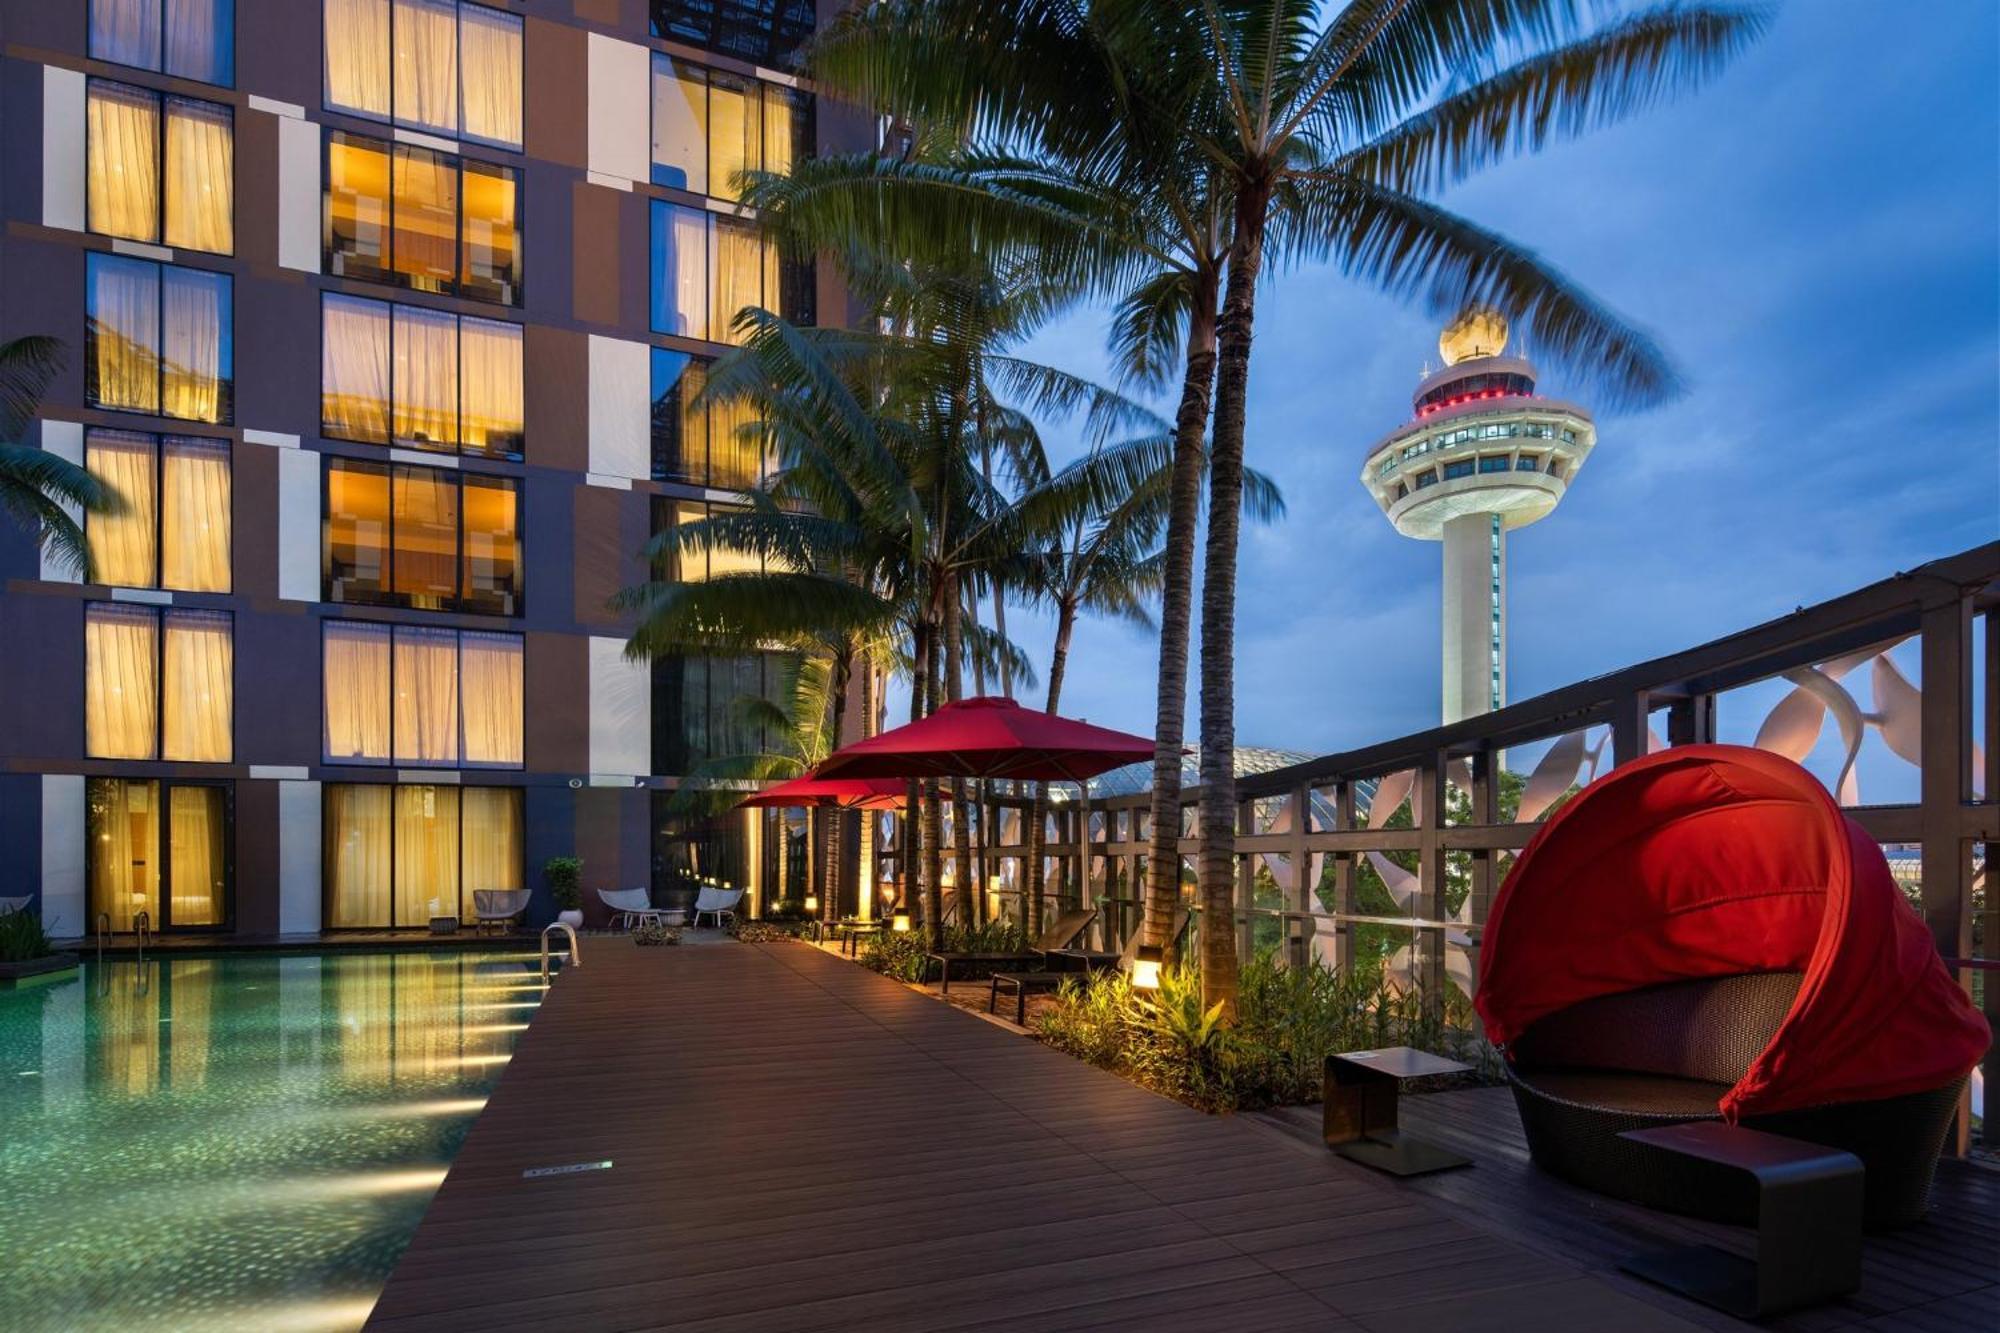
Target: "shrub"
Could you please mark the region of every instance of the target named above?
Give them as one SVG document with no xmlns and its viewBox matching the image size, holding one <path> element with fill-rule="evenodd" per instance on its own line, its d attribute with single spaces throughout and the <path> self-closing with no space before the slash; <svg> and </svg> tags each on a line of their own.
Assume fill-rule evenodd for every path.
<svg viewBox="0 0 2000 1333">
<path fill-rule="evenodd" d="M 0 961 L 23 962 L 46 957 L 55 951 L 38 915 L 32 911 L 20 910 L 0 915 Z"/>
<path fill-rule="evenodd" d="M 800 939 L 809 927 L 764 921 L 743 921 L 733 919 L 727 931 L 737 941 L 749 943 L 758 943 Z"/>
<path fill-rule="evenodd" d="M 931 950 L 926 932 L 919 928 L 906 932 L 883 932 L 870 939 L 861 952 L 860 960 L 863 965 L 894 979 L 910 983 L 920 983 L 926 980 L 926 956 Z M 1026 951 L 1026 936 L 1021 926 L 1005 922 L 991 922 L 967 927 L 946 927 L 943 933 L 943 951 L 978 953 L 1018 953 Z"/>
<path fill-rule="evenodd" d="M 632 935 L 635 943 L 642 946 L 678 945 L 682 938 L 682 930 L 657 922 L 649 922 L 633 930 Z"/>
<path fill-rule="evenodd" d="M 574 856 L 559 856 L 547 859 L 543 867 L 543 875 L 559 910 L 579 910 L 581 905 L 580 877 L 583 862 Z"/>
</svg>

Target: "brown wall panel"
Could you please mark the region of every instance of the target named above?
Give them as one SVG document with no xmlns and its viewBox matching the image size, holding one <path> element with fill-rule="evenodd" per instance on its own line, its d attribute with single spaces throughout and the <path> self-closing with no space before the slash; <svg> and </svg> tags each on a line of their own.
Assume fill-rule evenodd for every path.
<svg viewBox="0 0 2000 1333">
<path fill-rule="evenodd" d="M 235 862 L 234 866 L 235 926 L 238 932 L 249 934 L 277 934 L 280 924 L 279 784 L 274 781 L 246 780 L 235 783 L 234 812 Z"/>
<path fill-rule="evenodd" d="M 589 470 L 589 343 L 586 335 L 530 324 L 524 334 L 525 363 L 535 370 L 525 402 L 528 459 L 537 467 L 580 473 Z"/>
<path fill-rule="evenodd" d="M 526 760 L 531 772 L 581 774 L 588 772 L 589 692 L 588 638 L 576 634 L 529 633 L 525 641 L 524 689 L 533 704 L 526 709 L 524 742 Z"/>
</svg>

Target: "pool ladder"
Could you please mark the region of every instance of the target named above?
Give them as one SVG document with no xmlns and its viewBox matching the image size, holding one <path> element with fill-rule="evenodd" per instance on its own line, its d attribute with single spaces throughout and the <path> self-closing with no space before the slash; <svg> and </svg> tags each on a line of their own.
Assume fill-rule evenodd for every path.
<svg viewBox="0 0 2000 1333">
<path fill-rule="evenodd" d="M 133 915 L 133 928 L 141 962 L 146 947 L 152 937 L 149 913 L 142 909 Z M 111 930 L 111 920 L 109 912 L 99 912 L 96 918 L 96 960 L 100 965 L 103 960 L 103 950 L 106 939 Z"/>
<path fill-rule="evenodd" d="M 550 933 L 559 929 L 567 936 L 568 964 L 579 968 L 581 964 L 578 938 L 573 927 L 566 922 L 556 921 L 545 926 L 541 933 L 540 965 L 542 981 L 546 984 L 550 978 Z"/>
</svg>

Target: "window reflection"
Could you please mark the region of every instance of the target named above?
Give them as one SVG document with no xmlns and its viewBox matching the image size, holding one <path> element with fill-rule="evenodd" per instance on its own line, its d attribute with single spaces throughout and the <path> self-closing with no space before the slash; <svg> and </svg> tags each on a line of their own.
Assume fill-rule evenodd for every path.
<svg viewBox="0 0 2000 1333">
<path fill-rule="evenodd" d="M 90 406 L 217 423 L 229 422 L 233 411 L 233 346 L 229 276 L 92 252 L 87 259 L 85 393 Z"/>
</svg>

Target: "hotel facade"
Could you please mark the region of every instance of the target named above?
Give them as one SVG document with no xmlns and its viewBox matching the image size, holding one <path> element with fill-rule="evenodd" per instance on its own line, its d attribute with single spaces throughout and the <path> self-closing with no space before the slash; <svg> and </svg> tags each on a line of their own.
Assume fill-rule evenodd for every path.
<svg viewBox="0 0 2000 1333">
<path fill-rule="evenodd" d="M 89 468 L 126 498 L 124 512 L 85 522 L 95 567 L 86 578 L 53 562 L 17 523 L 0 529 L 0 896 L 30 896 L 51 935 L 150 929 L 247 936 L 426 927 L 434 917 L 469 917 L 475 889 L 532 889 L 531 921 L 552 914 L 540 868 L 551 856 L 580 856 L 588 914 L 600 888 L 648 886 L 664 901 L 706 877 L 734 881 L 768 902 L 802 853 L 782 816 L 676 819 L 666 804 L 677 779 L 707 757 L 756 749 L 729 704 L 776 684 L 776 659 L 628 661 L 614 593 L 648 575 L 642 548 L 655 531 L 737 501 L 768 466 L 726 413 L 690 404 L 741 307 L 766 306 L 800 322 L 846 320 L 845 294 L 824 265 L 781 259 L 732 197 L 737 170 L 783 170 L 800 154 L 874 144 L 869 118 L 817 102 L 788 71 L 817 18 L 809 0 L 0 0 L 0 340 L 52 334 L 66 355 L 26 440 Z M 737 566 L 716 550 L 671 571 L 689 580 Z"/>
</svg>

